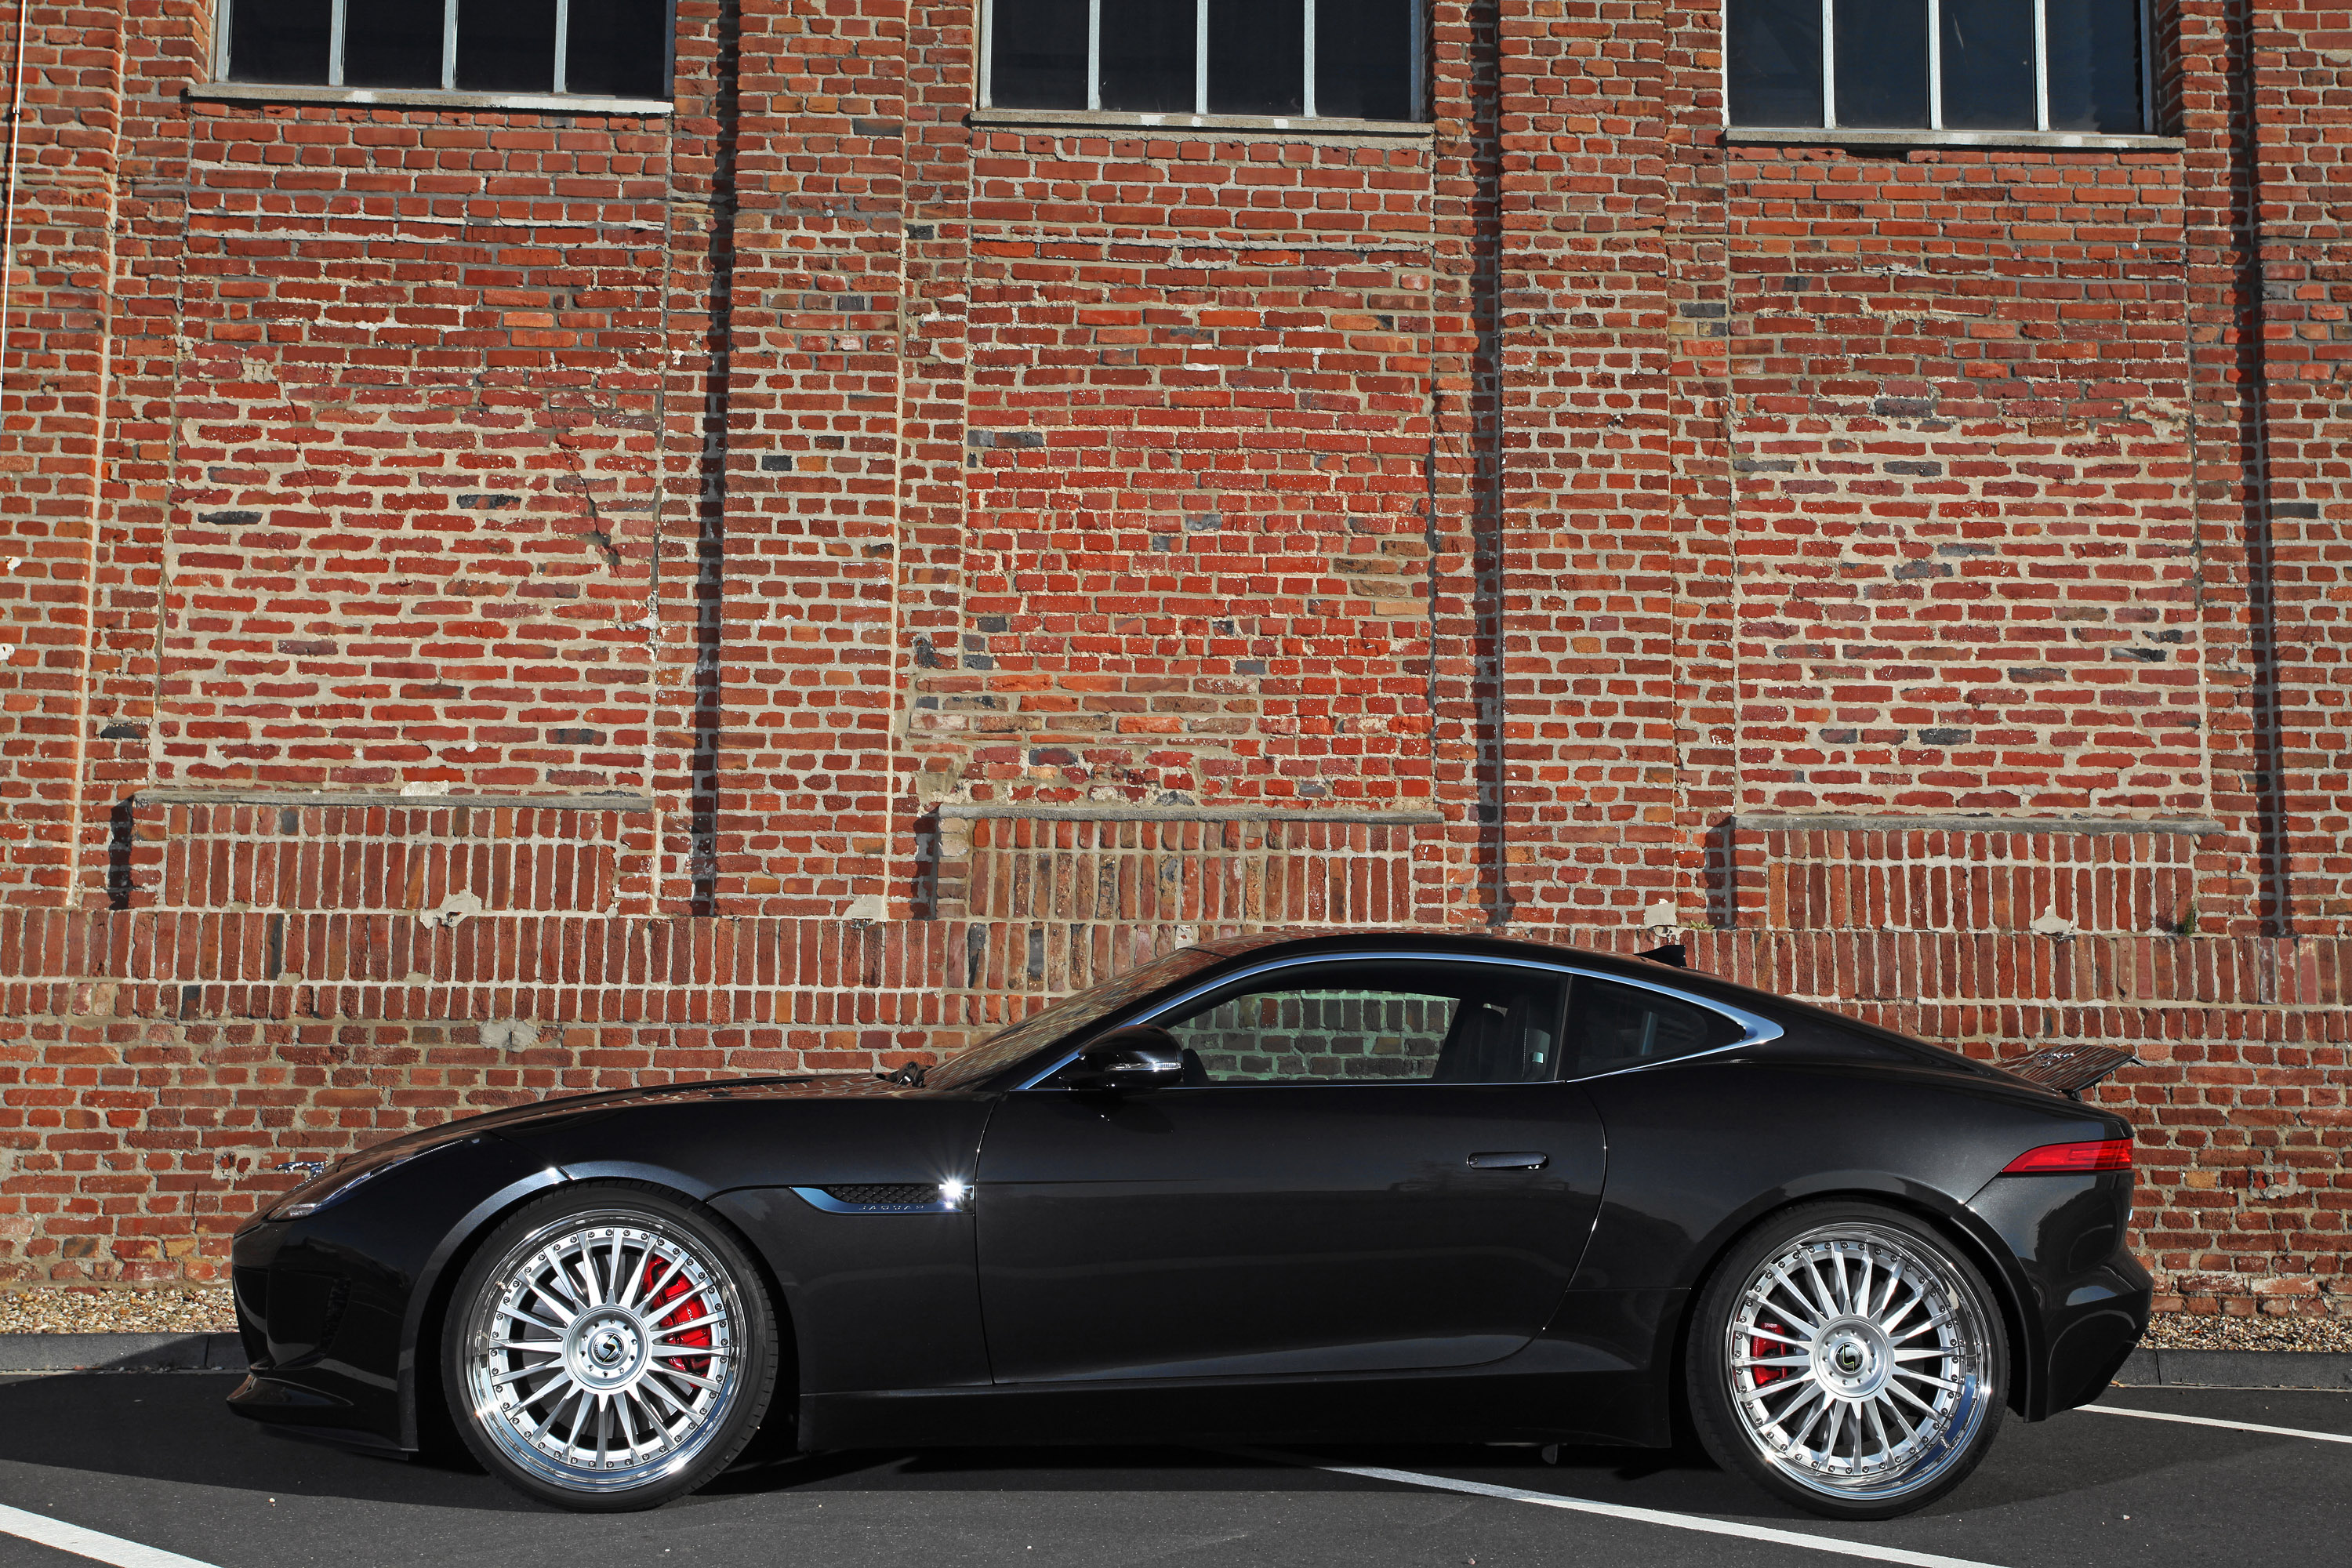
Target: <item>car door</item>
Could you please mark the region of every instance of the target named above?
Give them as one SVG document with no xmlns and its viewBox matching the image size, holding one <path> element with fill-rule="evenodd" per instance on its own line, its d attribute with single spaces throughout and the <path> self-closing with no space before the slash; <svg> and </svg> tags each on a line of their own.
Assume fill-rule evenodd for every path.
<svg viewBox="0 0 2352 1568">
<path fill-rule="evenodd" d="M 1167 1026 L 1185 1049 L 1184 1086 L 1113 1096 L 1061 1088 L 1054 1076 L 1007 1095 L 992 1118 L 981 1150 L 974 1209 L 983 1315 L 994 1378 L 1014 1384 L 1089 1379 L 1303 1374 L 1472 1365 L 1512 1353 L 1536 1333 L 1560 1300 L 1591 1226 L 1603 1174 L 1602 1131 L 1583 1091 L 1556 1079 L 1566 975 L 1546 966 L 1403 953 L 1276 962 L 1173 1000 L 1141 1020 Z"/>
</svg>

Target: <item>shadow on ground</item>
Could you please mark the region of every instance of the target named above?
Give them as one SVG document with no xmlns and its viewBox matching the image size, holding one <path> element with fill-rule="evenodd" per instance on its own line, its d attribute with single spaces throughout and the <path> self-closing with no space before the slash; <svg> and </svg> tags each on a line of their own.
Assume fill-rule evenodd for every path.
<svg viewBox="0 0 2352 1568">
<path fill-rule="evenodd" d="M 373 1455 L 284 1436 L 232 1415 L 224 1403 L 235 1375 L 155 1373 L 23 1377 L 0 1382 L 0 1461 L 241 1490 L 507 1512 L 544 1511 L 485 1475 L 457 1464 Z M 1387 1489 L 1394 1484 L 1212 1448 L 1144 1447 L 872 1450 L 754 1458 L 734 1468 L 683 1508 L 769 1494 L 851 1492 L 1320 1492 Z M 1556 1464 L 1530 1447 L 1317 1447 L 1302 1462 L 1423 1472 L 1640 1508 L 1763 1520 L 1809 1521 L 1692 1452 L 1583 1447 L 1558 1448 Z M 1958 1493 L 1924 1516 L 2032 1501 L 2164 1469 L 2170 1449 L 2143 1424 L 2076 1415 L 2040 1427 L 2009 1422 L 1988 1463 Z M 2099 1420 L 2119 1428 L 2087 1446 L 2067 1423 Z M 2231 1446 L 2281 1441 L 2237 1435 Z"/>
</svg>

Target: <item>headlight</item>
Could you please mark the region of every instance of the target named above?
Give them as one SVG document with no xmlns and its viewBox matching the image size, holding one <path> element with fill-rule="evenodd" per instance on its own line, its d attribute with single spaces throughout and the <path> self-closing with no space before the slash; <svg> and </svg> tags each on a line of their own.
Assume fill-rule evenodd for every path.
<svg viewBox="0 0 2352 1568">
<path fill-rule="evenodd" d="M 339 1203 L 364 1183 L 411 1160 L 447 1145 L 438 1143 L 386 1152 L 364 1151 L 348 1157 L 287 1194 L 267 1214 L 270 1221 L 286 1221 L 304 1217 Z"/>
</svg>

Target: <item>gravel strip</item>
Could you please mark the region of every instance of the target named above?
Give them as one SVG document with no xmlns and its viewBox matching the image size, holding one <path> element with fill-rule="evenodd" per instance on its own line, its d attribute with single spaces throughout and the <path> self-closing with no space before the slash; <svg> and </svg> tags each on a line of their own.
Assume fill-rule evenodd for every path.
<svg viewBox="0 0 2352 1568">
<path fill-rule="evenodd" d="M 162 1289 L 34 1288 L 0 1294 L 0 1333 L 83 1333 L 99 1332 L 187 1333 L 235 1331 L 236 1325 L 228 1287 Z M 2157 1315 L 2142 1342 L 2144 1349 L 2352 1352 L 2352 1318 L 2204 1316 L 2169 1313 Z"/>
<path fill-rule="evenodd" d="M 2171 1313 L 2157 1315 L 2141 1342 L 2142 1348 L 2171 1350 L 2231 1350 L 2352 1352 L 2352 1318 L 2208 1316 Z"/>
<path fill-rule="evenodd" d="M 0 1333 L 195 1333 L 236 1331 L 231 1289 L 224 1286 L 163 1289 L 83 1289 L 41 1288 L 0 1294 Z"/>
</svg>

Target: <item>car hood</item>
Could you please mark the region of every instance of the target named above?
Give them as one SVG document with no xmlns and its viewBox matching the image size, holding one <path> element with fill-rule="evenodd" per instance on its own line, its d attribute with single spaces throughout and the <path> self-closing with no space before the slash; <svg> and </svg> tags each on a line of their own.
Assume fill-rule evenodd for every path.
<svg viewBox="0 0 2352 1568">
<path fill-rule="evenodd" d="M 921 1091 L 906 1085 L 886 1082 L 866 1074 L 814 1077 L 763 1077 L 704 1080 L 572 1095 L 507 1107 L 456 1120 L 369 1146 L 367 1152 L 421 1150 L 487 1133 L 509 1133 L 586 1114 L 623 1110 L 633 1107 L 746 1100 L 803 1100 L 919 1097 Z"/>
</svg>

